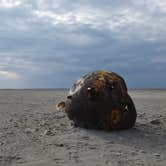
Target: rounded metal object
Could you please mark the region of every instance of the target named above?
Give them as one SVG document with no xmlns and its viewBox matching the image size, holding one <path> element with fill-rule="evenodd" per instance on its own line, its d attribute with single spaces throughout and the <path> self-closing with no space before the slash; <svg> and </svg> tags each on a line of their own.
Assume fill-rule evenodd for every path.
<svg viewBox="0 0 166 166">
<path fill-rule="evenodd" d="M 88 74 L 80 78 L 73 86 L 70 90 L 65 103 L 65 110 L 69 118 L 69 119 L 73 120 L 75 125 L 80 127 L 107 130 L 115 130 L 131 128 L 135 124 L 137 113 L 136 115 L 136 110 L 133 102 L 127 91 L 127 87 L 125 82 L 123 78 L 117 74 L 112 72 L 104 71 L 96 71 Z"/>
</svg>

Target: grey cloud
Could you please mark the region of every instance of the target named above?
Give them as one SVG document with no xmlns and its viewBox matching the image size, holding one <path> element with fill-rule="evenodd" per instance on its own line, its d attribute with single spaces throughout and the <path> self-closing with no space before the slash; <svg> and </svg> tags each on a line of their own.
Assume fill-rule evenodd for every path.
<svg viewBox="0 0 166 166">
<path fill-rule="evenodd" d="M 51 0 L 46 1 L 42 0 L 39 1 L 25 0 L 19 5 L 12 8 L 0 8 L 0 20 L 2 25 L 0 28 L 0 71 L 6 71 L 13 72 L 19 75 L 23 79 L 10 81 L 2 79 L 1 87 L 5 87 L 5 81 L 7 87 L 67 87 L 71 86 L 72 82 L 81 75 L 92 70 L 97 70 L 101 69 L 112 70 L 119 73 L 125 77 L 130 87 L 166 87 L 160 81 L 161 78 L 165 80 L 164 76 L 166 70 L 164 58 L 165 54 L 165 30 L 164 26 L 166 22 L 165 15 L 166 10 L 161 0 L 159 4 L 155 1 L 152 7 L 150 0 L 135 2 L 129 0 L 124 2 L 119 0 L 115 1 L 110 1 L 106 0 L 102 1 L 97 0 L 93 1 L 84 1 L 78 0 L 70 3 L 66 0 L 59 0 L 55 1 Z M 37 16 L 36 12 L 39 12 Z"/>
</svg>

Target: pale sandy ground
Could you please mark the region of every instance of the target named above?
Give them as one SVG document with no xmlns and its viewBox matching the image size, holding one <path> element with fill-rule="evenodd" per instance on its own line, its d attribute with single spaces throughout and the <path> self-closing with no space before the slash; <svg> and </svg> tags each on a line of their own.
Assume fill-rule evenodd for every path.
<svg viewBox="0 0 166 166">
<path fill-rule="evenodd" d="M 74 128 L 64 112 L 59 112 L 55 110 L 55 103 L 65 98 L 67 91 L 49 90 L 38 91 L 32 90 L 0 90 L 0 166 L 5 166 L 9 165 L 16 166 L 56 166 L 60 165 L 71 166 L 133 166 L 166 166 L 166 91 L 129 91 L 135 103 L 138 114 L 137 121 L 135 127 L 129 130 L 114 132 L 108 132 L 82 129 L 80 128 Z"/>
</svg>

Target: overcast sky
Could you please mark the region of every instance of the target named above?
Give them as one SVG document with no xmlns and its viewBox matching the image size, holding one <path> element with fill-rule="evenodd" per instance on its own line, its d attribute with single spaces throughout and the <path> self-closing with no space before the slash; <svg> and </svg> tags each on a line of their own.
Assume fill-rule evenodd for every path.
<svg viewBox="0 0 166 166">
<path fill-rule="evenodd" d="M 129 88 L 166 88 L 166 1 L 162 0 L 94 0 L 4 0 L 0 0 L 0 88 L 57 88 L 70 87 L 74 81 L 84 74 L 91 71 L 103 69 L 113 71 L 122 75 L 125 79 Z"/>
</svg>

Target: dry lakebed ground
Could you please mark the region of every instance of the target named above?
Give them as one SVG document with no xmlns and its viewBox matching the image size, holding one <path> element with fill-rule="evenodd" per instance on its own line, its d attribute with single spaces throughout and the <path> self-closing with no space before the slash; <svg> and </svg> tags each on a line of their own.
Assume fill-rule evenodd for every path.
<svg viewBox="0 0 166 166">
<path fill-rule="evenodd" d="M 138 113 L 136 124 L 132 129 L 120 131 L 109 132 L 76 128 L 71 125 L 71 122 L 63 111 L 57 111 L 55 107 L 57 101 L 65 100 L 68 90 L 0 90 L 0 166 L 62 166 L 60 165 L 69 166 L 145 166 L 166 166 L 166 90 L 130 90 L 129 92 L 135 104 Z"/>
</svg>

